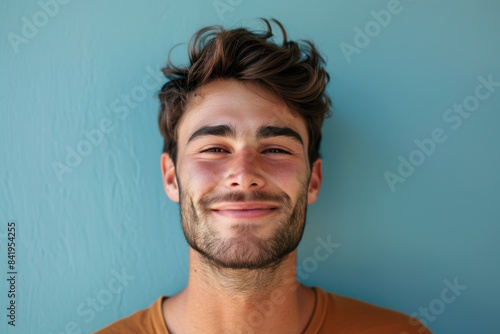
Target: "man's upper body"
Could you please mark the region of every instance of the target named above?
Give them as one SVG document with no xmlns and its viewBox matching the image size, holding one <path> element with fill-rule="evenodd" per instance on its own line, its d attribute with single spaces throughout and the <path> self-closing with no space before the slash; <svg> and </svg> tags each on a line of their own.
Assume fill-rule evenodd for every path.
<svg viewBox="0 0 500 334">
<path fill-rule="evenodd" d="M 318 287 L 311 287 L 315 294 L 314 310 L 307 324 L 302 330 L 289 333 L 317 334 L 352 334 L 356 333 L 367 334 L 427 334 L 431 333 L 417 320 L 401 313 L 382 308 L 354 299 L 326 292 Z M 137 333 L 170 334 L 174 333 L 167 328 L 164 318 L 164 305 L 168 297 L 162 295 L 148 308 L 137 312 L 112 324 L 95 334 L 130 334 Z M 278 290 L 269 300 L 258 305 L 259 313 L 253 312 L 241 319 L 238 327 L 233 329 L 232 333 L 266 333 L 258 330 L 265 316 L 270 317 L 277 308 L 283 307 L 285 303 Z M 282 329 L 271 333 L 288 333 Z M 202 329 L 195 333 L 206 333 Z"/>
<path fill-rule="evenodd" d="M 199 31 L 191 42 L 189 68 L 168 67 L 164 71 L 171 80 L 162 88 L 159 122 L 164 141 L 164 152 L 161 158 L 163 184 L 168 197 L 179 204 L 182 228 L 189 246 L 189 278 L 186 287 L 173 297 L 159 299 L 151 308 L 117 322 L 99 333 L 188 333 L 364 333 L 425 333 L 422 324 L 402 314 L 299 284 L 296 277 L 297 249 L 305 227 L 307 206 L 315 202 L 319 195 L 322 179 L 322 161 L 319 155 L 322 122 L 329 109 L 330 100 L 324 91 L 329 78 L 322 65 L 323 61 L 312 44 L 302 45 L 287 40 L 285 31 L 279 23 L 285 41 L 280 47 L 269 40 L 273 36 L 269 22 L 267 32 L 259 34 L 243 29 L 206 28 Z"/>
</svg>

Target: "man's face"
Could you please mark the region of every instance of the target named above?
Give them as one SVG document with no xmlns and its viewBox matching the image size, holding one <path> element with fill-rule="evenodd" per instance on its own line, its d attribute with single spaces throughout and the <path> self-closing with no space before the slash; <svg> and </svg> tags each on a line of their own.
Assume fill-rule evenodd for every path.
<svg viewBox="0 0 500 334">
<path fill-rule="evenodd" d="M 190 246 L 218 266 L 229 268 L 263 268 L 279 262 L 297 247 L 304 230 L 307 204 L 314 202 L 318 194 L 321 177 L 321 161 L 315 164 L 311 175 L 307 155 L 308 139 L 305 121 L 299 116 L 293 116 L 285 103 L 268 92 L 252 84 L 229 80 L 217 80 L 203 87 L 190 103 L 178 127 L 178 149 L 177 164 L 175 169 L 168 158 L 162 159 L 165 187 L 170 198 L 179 201 L 183 231 Z"/>
</svg>

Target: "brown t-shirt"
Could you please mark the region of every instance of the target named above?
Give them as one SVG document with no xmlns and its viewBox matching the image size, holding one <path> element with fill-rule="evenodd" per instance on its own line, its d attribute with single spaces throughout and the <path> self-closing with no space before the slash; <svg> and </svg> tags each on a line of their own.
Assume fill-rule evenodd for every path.
<svg viewBox="0 0 500 334">
<path fill-rule="evenodd" d="M 316 295 L 316 302 L 312 317 L 303 334 L 433 334 L 417 320 L 404 314 L 351 298 L 327 292 L 318 287 L 312 287 Z M 134 333 L 155 334 L 168 334 L 162 311 L 162 302 L 166 296 L 160 296 L 149 308 L 138 311 L 131 315 L 115 322 L 95 333 L 96 334 L 130 334 Z"/>
</svg>

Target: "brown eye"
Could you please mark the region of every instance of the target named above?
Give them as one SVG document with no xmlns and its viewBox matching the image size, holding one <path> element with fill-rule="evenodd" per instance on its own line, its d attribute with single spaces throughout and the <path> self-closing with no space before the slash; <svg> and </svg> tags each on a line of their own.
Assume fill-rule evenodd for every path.
<svg viewBox="0 0 500 334">
<path fill-rule="evenodd" d="M 202 151 L 200 152 L 202 153 L 206 153 L 204 152 L 211 153 L 222 153 L 227 152 L 224 149 L 216 147 L 212 148 L 206 149 Z"/>
<path fill-rule="evenodd" d="M 267 149 L 263 152 L 267 153 L 280 154 L 290 154 L 289 152 L 278 148 L 269 148 L 271 149 Z"/>
</svg>

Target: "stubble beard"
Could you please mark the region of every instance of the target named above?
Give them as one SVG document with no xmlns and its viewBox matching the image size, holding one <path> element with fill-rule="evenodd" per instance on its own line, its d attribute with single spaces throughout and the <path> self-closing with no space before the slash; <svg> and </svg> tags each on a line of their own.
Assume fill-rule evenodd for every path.
<svg viewBox="0 0 500 334">
<path fill-rule="evenodd" d="M 290 197 L 284 192 L 273 194 L 257 191 L 249 193 L 233 192 L 225 194 L 206 194 L 196 203 L 187 191 L 183 190 L 178 181 L 180 196 L 179 206 L 183 231 L 189 245 L 206 259 L 212 267 L 223 269 L 264 269 L 278 266 L 285 257 L 297 248 L 304 231 L 307 208 L 307 186 L 302 183 L 299 192 L 296 203 L 293 209 Z M 263 218 L 269 220 L 268 224 L 277 224 L 270 238 L 262 239 L 255 235 L 255 225 L 245 224 L 233 225 L 233 237 L 223 239 L 210 223 L 217 223 L 208 219 L 211 212 L 209 205 L 221 202 L 271 201 L 278 203 L 282 212 L 278 219 Z"/>
</svg>

